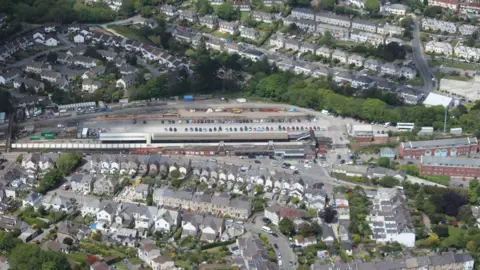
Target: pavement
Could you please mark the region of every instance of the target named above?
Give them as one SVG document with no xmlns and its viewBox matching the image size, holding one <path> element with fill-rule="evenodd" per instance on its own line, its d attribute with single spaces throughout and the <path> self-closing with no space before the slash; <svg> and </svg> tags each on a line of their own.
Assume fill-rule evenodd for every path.
<svg viewBox="0 0 480 270">
<path fill-rule="evenodd" d="M 413 32 L 412 48 L 413 52 L 413 57 L 415 64 L 421 75 L 423 79 L 424 83 L 423 87 L 420 89 L 424 92 L 430 92 L 435 90 L 437 82 L 434 84 L 432 79 L 436 79 L 434 75 L 430 69 L 427 61 L 425 58 L 425 54 L 421 43 L 420 34 L 420 25 L 419 21 L 421 18 L 417 16 L 414 20 L 415 24 L 415 28 Z"/>
</svg>

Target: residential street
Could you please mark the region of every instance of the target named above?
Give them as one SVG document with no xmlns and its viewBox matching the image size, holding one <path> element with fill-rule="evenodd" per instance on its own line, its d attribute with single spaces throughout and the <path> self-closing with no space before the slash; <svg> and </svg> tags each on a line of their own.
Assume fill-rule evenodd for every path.
<svg viewBox="0 0 480 270">
<path fill-rule="evenodd" d="M 60 40 L 64 45 L 56 47 L 47 48 L 47 49 L 33 55 L 29 57 L 16 62 L 13 64 L 7 65 L 7 68 L 20 67 L 21 67 L 32 61 L 36 58 L 40 56 L 48 54 L 50 52 L 55 52 L 68 49 L 76 46 L 69 40 L 68 41 L 68 37 L 61 35 L 57 35 Z"/>
<path fill-rule="evenodd" d="M 277 232 L 278 237 L 273 236 L 273 235 L 263 231 L 261 227 L 265 225 L 262 223 L 263 214 L 254 217 L 252 221 L 247 222 L 245 225 L 245 229 L 252 232 L 259 233 L 263 235 L 267 236 L 268 239 L 271 245 L 277 244 L 279 249 L 275 249 L 276 253 L 281 255 L 282 267 L 281 265 L 280 269 L 291 270 L 296 269 L 296 266 L 290 266 L 289 260 L 296 261 L 296 255 L 290 247 L 290 241 L 283 235 Z M 251 223 L 254 221 L 256 223 Z"/>
<path fill-rule="evenodd" d="M 424 86 L 420 90 L 427 92 L 435 91 L 437 82 L 433 83 L 435 81 L 431 80 L 435 77 L 430 69 L 426 60 L 421 42 L 420 35 L 420 22 L 421 18 L 417 17 L 414 19 L 415 27 L 413 33 L 412 47 L 415 64 L 422 77 L 424 82 Z"/>
</svg>

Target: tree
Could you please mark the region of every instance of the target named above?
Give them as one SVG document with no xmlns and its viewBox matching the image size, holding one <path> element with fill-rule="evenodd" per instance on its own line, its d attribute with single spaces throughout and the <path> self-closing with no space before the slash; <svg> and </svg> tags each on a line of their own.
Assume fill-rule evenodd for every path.
<svg viewBox="0 0 480 270">
<path fill-rule="evenodd" d="M 327 10 L 333 10 L 335 6 L 335 0 L 322 0 L 320 4 L 321 8 Z"/>
<path fill-rule="evenodd" d="M 330 31 L 325 31 L 325 32 L 321 40 L 321 44 L 323 44 L 327 46 L 329 46 L 333 44 L 333 40 L 334 40 L 333 36 Z"/>
<path fill-rule="evenodd" d="M 97 241 L 101 241 L 102 237 L 102 235 L 101 231 L 97 230 L 96 230 L 92 232 L 90 236 L 91 240 Z"/>
<path fill-rule="evenodd" d="M 71 268 L 64 254 L 48 251 L 42 251 L 38 245 L 26 244 L 22 244 L 17 246 L 13 249 L 10 257 L 9 258 L 10 268 L 14 270 L 27 269 L 34 269 L 63 270 L 67 270 Z"/>
<path fill-rule="evenodd" d="M 21 164 L 23 160 L 23 154 L 19 154 L 16 159 L 16 163 Z"/>
<path fill-rule="evenodd" d="M 62 154 L 57 158 L 56 162 L 56 166 L 61 173 L 65 176 L 69 175 L 75 170 L 77 166 L 79 166 L 82 160 L 82 153 L 78 152 L 68 152 Z"/>
<path fill-rule="evenodd" d="M 230 2 L 226 2 L 219 6 L 218 5 L 217 14 L 220 19 L 221 19 L 229 21 L 239 20 L 241 16 L 240 10 L 237 8 L 233 7 L 232 3 Z"/>
<path fill-rule="evenodd" d="M 292 235 L 294 228 L 294 223 L 288 218 L 283 218 L 279 223 L 279 229 L 281 233 L 288 237 Z"/>
<path fill-rule="evenodd" d="M 361 242 L 361 238 L 360 235 L 356 234 L 352 234 L 352 242 L 355 244 L 359 244 Z"/>
<path fill-rule="evenodd" d="M 428 6 L 424 11 L 424 15 L 428 17 L 434 18 L 438 15 L 443 13 L 443 11 L 441 7 L 439 6 Z"/>
<path fill-rule="evenodd" d="M 321 213 L 321 218 L 327 223 L 331 223 L 335 220 L 337 213 L 337 212 L 333 207 L 329 206 L 325 208 L 324 212 Z"/>
<path fill-rule="evenodd" d="M 48 191 L 55 187 L 57 187 L 63 180 L 63 179 L 62 175 L 58 169 L 53 169 L 49 171 L 48 171 L 40 181 L 39 185 L 36 190 L 38 192 L 44 194 Z"/>
<path fill-rule="evenodd" d="M 301 234 L 304 237 L 308 237 L 314 235 L 314 233 L 313 229 L 311 225 L 307 223 L 302 223 L 297 231 L 297 234 Z"/>
<path fill-rule="evenodd" d="M 11 101 L 11 93 L 8 91 L 4 89 L 0 89 L 0 107 L 2 111 L 6 112 L 10 112 L 14 109 L 13 108 Z"/>
<path fill-rule="evenodd" d="M 207 0 L 198 0 L 196 3 L 196 9 L 199 16 L 204 16 L 208 14 L 212 14 L 214 10 L 209 1 Z"/>
<path fill-rule="evenodd" d="M 125 57 L 126 62 L 131 65 L 136 66 L 137 66 L 137 56 L 134 54 L 126 54 Z"/>
<path fill-rule="evenodd" d="M 320 237 L 321 236 L 323 232 L 322 227 L 316 222 L 311 223 L 310 225 L 312 229 L 312 231 L 316 237 Z"/>
<path fill-rule="evenodd" d="M 391 188 L 392 188 L 399 185 L 400 183 L 400 181 L 392 176 L 384 176 L 379 182 L 380 185 L 384 187 Z"/>
<path fill-rule="evenodd" d="M 28 92 L 27 91 L 27 89 L 24 83 L 22 82 L 19 88 L 19 92 L 22 93 Z"/>
<path fill-rule="evenodd" d="M 56 63 L 58 58 L 58 54 L 55 52 L 49 52 L 47 55 L 47 62 L 52 63 L 50 64 L 54 64 Z"/>
<path fill-rule="evenodd" d="M 74 243 L 73 242 L 72 238 L 68 237 L 66 237 L 63 239 L 63 243 L 70 246 Z"/>
<path fill-rule="evenodd" d="M 365 8 L 368 12 L 373 13 L 377 13 L 379 10 L 379 1 L 377 0 L 366 0 L 365 4 Z"/>
<path fill-rule="evenodd" d="M 88 46 L 85 50 L 84 54 L 82 55 L 89 57 L 100 60 L 103 59 L 102 55 L 99 53 L 97 51 L 94 47 Z"/>
<path fill-rule="evenodd" d="M 431 247 L 436 246 L 440 243 L 440 239 L 439 238 L 435 233 L 431 233 L 433 234 L 430 234 L 428 238 L 426 239 L 425 240 L 426 245 Z"/>
<path fill-rule="evenodd" d="M 380 157 L 377 161 L 377 165 L 384 168 L 390 169 L 392 167 L 391 164 L 391 160 L 389 158 L 385 157 Z"/>
<path fill-rule="evenodd" d="M 478 179 L 475 178 L 475 179 L 470 180 L 469 184 L 468 197 L 470 203 L 472 204 L 476 204 L 478 200 L 478 198 L 480 194 L 477 193 L 477 189 L 479 185 Z"/>
<path fill-rule="evenodd" d="M 255 192 L 256 194 L 260 194 L 264 192 L 264 190 L 263 185 L 261 185 L 257 184 L 256 186 L 255 184 L 255 188 L 254 186 Z"/>
<path fill-rule="evenodd" d="M 467 242 L 466 249 L 471 252 L 476 252 L 476 251 L 478 247 L 478 245 L 476 241 L 470 240 L 471 241 Z"/>
<path fill-rule="evenodd" d="M 4 233 L 0 239 L 0 250 L 4 251 L 2 252 L 10 253 L 10 251 L 18 245 L 22 244 L 22 242 L 20 239 L 16 238 L 14 234 L 10 232 L 6 232 L 8 233 Z"/>
<path fill-rule="evenodd" d="M 146 202 L 148 206 L 152 206 L 153 204 L 153 194 L 148 194 L 146 200 Z"/>
<path fill-rule="evenodd" d="M 171 177 L 176 178 L 178 179 L 180 176 L 181 175 L 178 169 L 174 169 L 176 170 L 172 170 L 171 174 L 170 172 Z"/>
<path fill-rule="evenodd" d="M 300 199 L 298 197 L 294 196 L 293 196 L 291 200 L 291 203 L 297 205 L 300 201 Z"/>
</svg>

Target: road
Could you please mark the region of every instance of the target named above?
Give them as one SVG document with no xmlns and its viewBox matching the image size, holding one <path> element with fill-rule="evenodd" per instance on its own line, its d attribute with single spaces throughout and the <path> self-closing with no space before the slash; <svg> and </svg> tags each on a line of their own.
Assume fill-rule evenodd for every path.
<svg viewBox="0 0 480 270">
<path fill-rule="evenodd" d="M 251 221 L 245 223 L 245 229 L 252 232 L 261 234 L 267 237 L 269 242 L 273 247 L 275 243 L 278 247 L 278 249 L 274 249 L 276 253 L 281 255 L 282 266 L 278 268 L 281 268 L 279 269 L 292 270 L 297 268 L 294 266 L 290 266 L 289 261 L 297 261 L 295 254 L 290 246 L 290 242 L 288 238 L 281 234 L 277 233 L 278 237 L 276 237 L 271 234 L 267 233 L 262 230 L 262 226 L 264 226 L 263 221 L 262 223 L 263 214 L 255 216 Z"/>
<path fill-rule="evenodd" d="M 50 52 L 56 52 L 69 49 L 70 48 L 74 46 L 68 45 L 63 45 L 65 46 L 56 47 L 47 49 L 41 52 L 35 54 L 29 57 L 23 59 L 12 64 L 7 65 L 8 68 L 21 67 L 25 66 L 26 64 L 31 62 L 38 57 L 44 55 L 48 54 Z"/>
<path fill-rule="evenodd" d="M 423 79 L 424 83 L 423 87 L 420 89 L 424 92 L 430 92 L 435 90 L 437 82 L 433 83 L 433 80 L 435 77 L 429 67 L 425 56 L 421 42 L 420 35 L 420 25 L 419 20 L 421 19 L 417 16 L 414 20 L 415 24 L 415 28 L 413 32 L 412 48 L 413 52 L 413 57 L 415 64 L 421 75 Z"/>
<path fill-rule="evenodd" d="M 119 25 L 138 24 L 142 24 L 147 20 L 140 15 L 137 15 L 126 19 L 120 20 L 99 25 L 104 28 L 105 28 L 109 25 Z"/>
</svg>

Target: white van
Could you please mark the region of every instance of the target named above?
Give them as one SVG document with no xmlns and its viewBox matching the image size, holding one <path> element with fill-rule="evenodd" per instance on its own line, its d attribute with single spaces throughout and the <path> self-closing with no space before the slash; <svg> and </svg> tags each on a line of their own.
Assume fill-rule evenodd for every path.
<svg viewBox="0 0 480 270">
<path fill-rule="evenodd" d="M 262 226 L 262 231 L 264 231 L 270 234 L 274 233 L 273 232 L 271 228 L 266 226 Z"/>
</svg>

